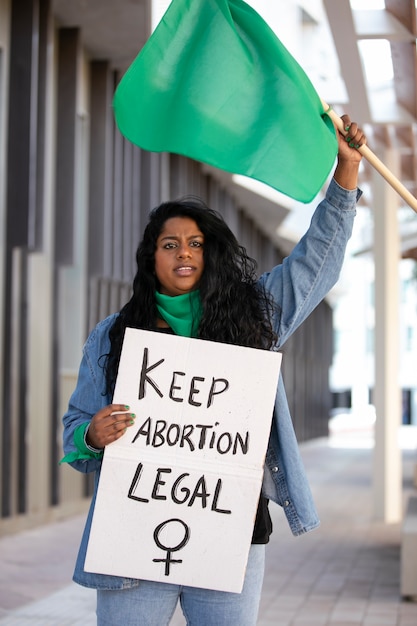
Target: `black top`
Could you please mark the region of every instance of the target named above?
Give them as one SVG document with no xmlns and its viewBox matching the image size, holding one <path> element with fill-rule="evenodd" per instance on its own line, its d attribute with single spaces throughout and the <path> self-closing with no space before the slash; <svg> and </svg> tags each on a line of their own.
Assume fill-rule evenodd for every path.
<svg viewBox="0 0 417 626">
<path fill-rule="evenodd" d="M 269 500 L 261 494 L 259 499 L 252 538 L 251 544 L 265 544 L 269 542 L 269 538 L 272 532 L 272 523 L 268 507 Z M 171 328 L 167 327 L 166 328 L 160 327 L 152 329 L 158 332 L 164 332 L 170 334 L 174 334 Z"/>
<path fill-rule="evenodd" d="M 272 523 L 268 508 L 269 501 L 261 494 L 259 501 L 251 544 L 265 544 L 269 542 L 269 538 L 272 532 Z"/>
</svg>

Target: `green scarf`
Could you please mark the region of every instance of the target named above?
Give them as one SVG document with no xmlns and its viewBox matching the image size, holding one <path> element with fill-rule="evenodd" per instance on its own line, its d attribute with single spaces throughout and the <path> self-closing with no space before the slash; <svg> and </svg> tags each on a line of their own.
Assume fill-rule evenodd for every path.
<svg viewBox="0 0 417 626">
<path fill-rule="evenodd" d="M 166 321 L 175 334 L 188 337 L 196 337 L 198 333 L 198 329 L 202 313 L 202 308 L 199 291 L 198 290 L 177 296 L 169 296 L 155 291 L 157 309 L 162 319 Z"/>
</svg>

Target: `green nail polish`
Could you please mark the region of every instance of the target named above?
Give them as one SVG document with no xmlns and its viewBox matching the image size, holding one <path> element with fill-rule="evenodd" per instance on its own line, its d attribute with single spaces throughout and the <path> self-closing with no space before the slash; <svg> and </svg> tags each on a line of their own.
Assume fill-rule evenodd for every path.
<svg viewBox="0 0 417 626">
<path fill-rule="evenodd" d="M 346 142 L 352 141 L 351 140 L 350 136 L 346 136 L 345 138 Z"/>
<path fill-rule="evenodd" d="M 131 425 L 135 424 L 134 423 L 134 421 L 132 418 L 129 423 Z"/>
<path fill-rule="evenodd" d="M 348 131 L 350 127 L 348 124 L 346 127 L 345 125 L 345 131 Z"/>
<path fill-rule="evenodd" d="M 354 147 L 355 145 L 353 141 L 350 141 L 349 144 L 350 147 Z"/>
<path fill-rule="evenodd" d="M 125 409 L 128 410 L 130 409 L 130 406 L 128 405 L 124 405 Z"/>
</svg>

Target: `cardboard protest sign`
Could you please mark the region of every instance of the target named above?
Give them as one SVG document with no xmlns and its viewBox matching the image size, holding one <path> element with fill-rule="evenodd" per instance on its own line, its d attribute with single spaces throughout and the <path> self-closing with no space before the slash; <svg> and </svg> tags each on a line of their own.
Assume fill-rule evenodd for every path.
<svg viewBox="0 0 417 626">
<path fill-rule="evenodd" d="M 128 328 L 125 335 L 113 402 L 127 404 L 136 415 L 135 424 L 105 450 L 85 566 L 86 571 L 236 592 L 241 592 L 261 486 L 264 462 L 281 360 L 279 353 L 181 337 L 174 335 Z"/>
</svg>

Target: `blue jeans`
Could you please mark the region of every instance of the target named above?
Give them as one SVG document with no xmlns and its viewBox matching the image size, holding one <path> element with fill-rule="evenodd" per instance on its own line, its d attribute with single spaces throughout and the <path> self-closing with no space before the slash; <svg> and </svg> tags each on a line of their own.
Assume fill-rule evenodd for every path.
<svg viewBox="0 0 417 626">
<path fill-rule="evenodd" d="M 148 581 L 141 581 L 138 587 L 120 590 L 97 590 L 97 626 L 167 626 L 170 622 L 179 599 L 188 626 L 255 626 L 257 619 L 263 579 L 265 558 L 265 545 L 251 545 L 243 588 L 240 594 Z"/>
</svg>

